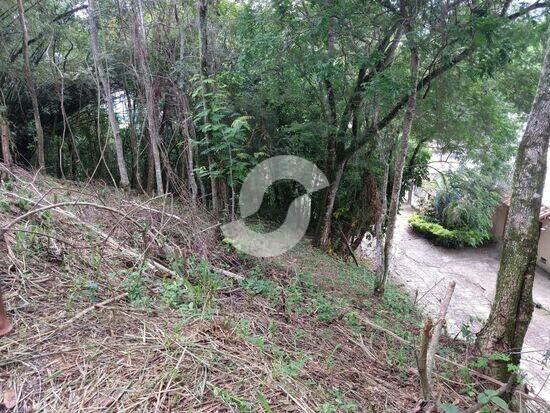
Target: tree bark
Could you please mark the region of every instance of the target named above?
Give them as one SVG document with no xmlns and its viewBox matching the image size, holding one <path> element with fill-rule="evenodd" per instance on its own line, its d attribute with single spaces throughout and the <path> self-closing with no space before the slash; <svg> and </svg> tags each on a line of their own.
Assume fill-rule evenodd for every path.
<svg viewBox="0 0 550 413">
<path fill-rule="evenodd" d="M 141 146 L 141 136 L 138 141 L 136 130 L 134 115 L 133 101 L 131 98 L 127 87 L 125 85 L 125 92 L 128 110 L 129 132 L 130 140 L 133 150 L 133 179 L 134 187 L 138 188 L 144 192 L 142 184 L 140 164 Z"/>
<path fill-rule="evenodd" d="M 209 76 L 208 36 L 207 26 L 208 0 L 198 0 L 197 4 L 199 19 L 200 62 L 200 69 L 202 84 L 202 94 L 204 117 L 204 125 L 207 126 L 209 122 L 208 116 L 209 106 L 208 96 L 212 90 L 208 82 Z M 209 151 L 207 157 L 211 187 L 211 192 L 212 208 L 215 215 L 219 214 L 220 207 L 217 184 L 217 180 L 214 174 L 214 163 Z M 204 134 L 205 142 L 208 150 L 210 137 L 210 133 L 205 129 Z"/>
<path fill-rule="evenodd" d="M 324 209 L 324 213 L 321 218 L 322 220 L 322 225 L 318 240 L 318 246 L 323 249 L 328 249 L 330 242 L 330 237 L 332 225 L 334 206 L 337 194 L 341 181 L 347 162 L 347 160 L 342 161 L 337 167 L 334 178 L 327 191 L 326 198 L 326 205 Z"/>
<path fill-rule="evenodd" d="M 94 62 L 102 88 L 103 97 L 107 106 L 109 120 L 114 139 L 117 163 L 120 179 L 120 184 L 122 188 L 127 188 L 130 184 L 124 156 L 123 144 L 120 136 L 118 124 L 115 113 L 111 93 L 111 88 L 106 67 L 104 65 L 98 40 L 98 26 L 97 22 L 99 18 L 95 6 L 95 0 L 88 0 L 88 18 L 90 31 L 91 47 Z"/>
<path fill-rule="evenodd" d="M 405 160 L 408 148 L 409 139 L 416 109 L 416 102 L 419 60 L 417 47 L 414 37 L 412 20 L 413 18 L 412 4 L 403 5 L 407 36 L 410 46 L 410 93 L 403 124 L 403 129 L 394 166 L 394 173 L 388 218 L 388 223 L 385 237 L 383 270 L 377 280 L 376 293 L 382 295 L 384 291 L 389 272 L 390 256 L 393 244 L 396 220 L 399 204 L 404 165 Z"/>
<path fill-rule="evenodd" d="M 29 44 L 29 37 L 27 28 L 27 24 L 25 16 L 25 10 L 23 0 L 17 0 L 19 12 L 19 18 L 23 36 L 23 43 L 24 73 L 26 81 L 26 85 L 30 95 L 32 104 L 36 131 L 37 153 L 38 166 L 41 170 L 45 168 L 44 141 L 44 137 L 39 108 L 37 95 L 33 77 L 30 67 L 28 42 Z"/>
<path fill-rule="evenodd" d="M 514 351 L 512 358 L 513 364 L 519 364 L 524 338 L 532 316 L 533 308 L 532 292 L 536 265 L 538 240 L 540 235 L 540 227 L 539 216 L 547 166 L 547 156 L 550 133 L 550 36 L 547 42 L 545 59 L 536 95 L 525 131 L 520 144 L 515 164 L 510 207 L 508 213 L 497 281 L 495 297 L 488 320 L 477 336 L 477 345 L 483 354 Z M 502 382 L 510 375 L 505 363 L 499 362 L 492 366 L 495 373 Z"/>
<path fill-rule="evenodd" d="M 9 126 L 6 119 L 0 113 L 0 130 L 1 140 L 2 154 L 4 165 L 9 168 L 12 166 L 13 162 L 10 149 L 10 135 Z"/>
<path fill-rule="evenodd" d="M 0 337 L 9 334 L 13 328 L 13 326 L 8 317 L 1 291 L 0 292 Z"/>
<path fill-rule="evenodd" d="M 148 128 L 152 159 L 154 167 L 156 187 L 158 194 L 163 194 L 164 192 L 160 152 L 160 147 L 159 125 L 157 113 L 155 107 L 156 104 L 153 89 L 151 76 L 147 60 L 146 38 L 143 17 L 143 11 L 142 0 L 136 0 L 137 9 L 135 13 L 134 50 L 138 62 L 140 82 L 142 82 L 145 92 L 145 99 Z"/>
</svg>

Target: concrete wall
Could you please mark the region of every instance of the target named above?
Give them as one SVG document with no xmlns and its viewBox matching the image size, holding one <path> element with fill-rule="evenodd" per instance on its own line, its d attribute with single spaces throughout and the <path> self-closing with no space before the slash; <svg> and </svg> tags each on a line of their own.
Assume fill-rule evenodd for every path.
<svg viewBox="0 0 550 413">
<path fill-rule="evenodd" d="M 550 221 L 545 220 L 542 228 L 538 246 L 538 250 L 537 265 L 548 272 L 550 272 Z M 492 231 L 497 241 L 502 242 L 504 234 L 505 226 L 508 210 L 508 206 L 502 205 L 497 208 L 493 216 L 493 224 Z"/>
<path fill-rule="evenodd" d="M 503 240 L 505 225 L 506 220 L 508 211 L 508 206 L 504 205 L 500 205 L 500 206 L 496 208 L 493 217 L 493 223 L 492 232 L 498 241 L 502 241 Z"/>
<path fill-rule="evenodd" d="M 550 273 L 550 222 L 543 220 L 544 224 L 542 228 L 538 246 L 538 252 L 537 265 Z"/>
</svg>

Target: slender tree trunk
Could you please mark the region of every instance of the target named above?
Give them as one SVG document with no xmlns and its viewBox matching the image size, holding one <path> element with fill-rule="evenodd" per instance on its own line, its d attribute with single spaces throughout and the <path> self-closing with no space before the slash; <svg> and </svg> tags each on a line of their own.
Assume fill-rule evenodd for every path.
<svg viewBox="0 0 550 413">
<path fill-rule="evenodd" d="M 328 249 L 330 242 L 330 236 L 332 225 L 333 214 L 336 197 L 347 162 L 347 160 L 338 163 L 334 178 L 327 191 L 326 200 L 326 205 L 324 209 L 324 213 L 321 218 L 322 222 L 321 230 L 319 235 L 318 246 L 323 249 Z"/>
<path fill-rule="evenodd" d="M 197 137 L 192 119 L 192 114 L 187 97 L 183 91 L 180 91 L 176 85 L 174 85 L 174 92 L 177 98 L 179 111 L 180 123 L 180 130 L 182 134 L 184 142 L 183 154 L 184 164 L 183 170 L 186 171 L 182 175 L 187 182 L 187 186 L 190 191 L 193 205 L 196 204 L 198 188 L 195 179 L 192 139 L 193 140 Z"/>
<path fill-rule="evenodd" d="M 477 345 L 483 354 L 498 352 L 506 353 L 513 351 L 512 362 L 519 365 L 524 338 L 532 316 L 533 308 L 532 292 L 534 279 L 540 230 L 539 216 L 547 166 L 547 156 L 550 134 L 550 36 L 547 42 L 546 54 L 537 92 L 526 128 L 520 144 L 515 164 L 515 169 L 512 186 L 512 196 L 507 219 L 496 289 L 496 294 L 487 323 L 477 335 Z M 510 374 L 505 363 L 499 362 L 493 367 L 499 379 L 506 380 Z"/>
<path fill-rule="evenodd" d="M 208 0 L 198 0 L 197 5 L 199 17 L 200 57 L 200 66 L 201 78 L 203 86 L 202 100 L 203 98 L 204 122 L 205 126 L 209 123 L 208 114 L 209 107 L 208 96 L 211 91 L 210 85 L 207 81 L 209 77 L 208 35 L 207 26 Z M 214 164 L 210 152 L 208 152 L 207 157 L 211 187 L 212 208 L 215 215 L 218 215 L 220 207 L 217 184 L 217 180 L 214 174 Z M 204 137 L 207 147 L 209 146 L 210 134 L 206 129 L 204 132 Z"/>
<path fill-rule="evenodd" d="M 338 131 L 336 102 L 334 86 L 332 82 L 331 76 L 330 71 L 324 76 L 323 81 L 326 92 L 326 97 L 328 128 L 327 154 L 325 162 L 325 172 L 330 182 L 334 184 L 337 177 L 336 165 L 337 159 L 337 135 Z M 336 183 L 335 188 L 331 186 L 323 191 L 323 201 L 319 209 L 319 218 L 316 229 L 316 243 L 319 248 L 327 249 L 330 243 L 330 234 L 331 228 L 327 228 L 327 220 L 332 224 L 332 215 L 335 197 L 340 183 Z M 332 65 L 335 55 L 335 35 L 334 30 L 335 18 L 331 16 L 328 21 L 327 34 L 327 59 L 329 67 Z M 327 13 L 331 13 L 331 8 L 333 5 L 333 0 L 326 0 Z"/>
<path fill-rule="evenodd" d="M 97 22 L 99 18 L 95 6 L 95 0 L 88 0 L 88 18 L 90 30 L 91 46 L 92 53 L 95 65 L 102 88 L 103 96 L 107 106 L 109 120 L 114 139 L 118 170 L 120 177 L 120 184 L 122 188 L 127 188 L 130 184 L 124 156 L 123 144 L 121 139 L 117 120 L 115 115 L 111 92 L 110 84 L 107 71 L 104 65 L 98 40 L 98 26 Z"/>
<path fill-rule="evenodd" d="M 133 178 L 134 186 L 139 189 L 143 191 L 141 176 L 140 164 L 141 140 L 140 138 L 138 141 L 137 137 L 134 114 L 133 102 L 128 92 L 128 88 L 125 88 L 125 92 L 127 103 L 128 110 L 129 130 L 130 141 L 133 149 Z"/>
<path fill-rule="evenodd" d="M 2 154 L 4 165 L 9 168 L 12 166 L 13 162 L 10 149 L 10 134 L 9 127 L 8 123 L 2 114 L 0 114 L 0 130 L 1 140 Z"/>
<path fill-rule="evenodd" d="M 0 336 L 2 336 L 6 335 L 12 331 L 13 327 L 13 326 L 8 317 L 1 291 L 0 292 Z"/>
<path fill-rule="evenodd" d="M 417 47 L 411 34 L 413 29 L 412 21 L 413 15 L 411 3 L 402 9 L 407 9 L 405 16 L 406 21 L 405 25 L 410 48 L 410 95 L 408 100 L 406 112 L 404 116 L 403 129 L 398 149 L 395 160 L 394 172 L 388 217 L 388 223 L 386 231 L 383 259 L 383 271 L 377 281 L 376 293 L 381 295 L 384 293 L 385 285 L 389 274 L 390 255 L 392 250 L 396 221 L 399 204 L 404 165 L 408 147 L 409 139 L 416 109 L 416 102 L 419 60 Z"/>
<path fill-rule="evenodd" d="M 185 80 L 182 75 L 180 75 L 178 84 L 174 86 L 176 95 L 178 99 L 178 105 L 180 112 L 180 116 L 183 120 L 180 125 L 184 141 L 184 152 L 183 156 L 184 162 L 182 166 L 182 176 L 187 182 L 187 187 L 190 192 L 193 205 L 196 205 L 198 190 L 194 170 L 194 154 L 192 140 L 196 140 L 196 133 L 193 121 L 193 116 L 186 93 L 184 88 Z M 174 11 L 176 22 L 178 26 L 179 40 L 179 58 L 180 62 L 185 62 L 185 33 L 183 25 L 179 18 L 176 5 Z"/>
<path fill-rule="evenodd" d="M 36 131 L 37 153 L 38 166 L 41 170 L 45 168 L 44 141 L 44 137 L 39 108 L 37 95 L 33 77 L 30 67 L 29 50 L 28 46 L 29 38 L 26 21 L 23 0 L 17 0 L 19 12 L 19 18 L 23 35 L 23 44 L 24 72 L 26 81 L 26 85 L 30 95 L 32 104 Z"/>
<path fill-rule="evenodd" d="M 381 205 L 381 211 L 375 226 L 376 247 L 378 260 L 378 265 L 376 272 L 380 279 L 384 269 L 384 225 L 387 214 L 387 195 L 389 180 L 389 159 L 381 159 L 384 163 L 384 172 L 382 181 L 382 185 L 380 189 Z M 381 157 L 385 156 L 383 151 Z"/>
<path fill-rule="evenodd" d="M 155 107 L 156 104 L 153 89 L 151 76 L 147 60 L 147 55 L 145 31 L 143 17 L 143 11 L 142 0 L 136 0 L 137 9 L 135 13 L 135 20 L 134 43 L 135 52 L 138 63 L 140 79 L 144 87 L 148 130 L 153 164 L 154 166 L 156 186 L 158 194 L 163 194 L 164 192 L 160 152 L 160 147 L 159 124 L 157 114 Z"/>
</svg>

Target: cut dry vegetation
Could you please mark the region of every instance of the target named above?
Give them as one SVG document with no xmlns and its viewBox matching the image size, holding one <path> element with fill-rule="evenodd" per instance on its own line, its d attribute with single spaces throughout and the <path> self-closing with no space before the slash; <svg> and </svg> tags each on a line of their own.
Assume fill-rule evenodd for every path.
<svg viewBox="0 0 550 413">
<path fill-rule="evenodd" d="M 20 412 L 254 412 L 396 412 L 413 411 L 419 399 L 420 388 L 412 349 L 406 343 L 418 337 L 422 321 L 406 293 L 390 286 L 383 300 L 372 297 L 374 280 L 368 270 L 325 255 L 305 242 L 289 253 L 274 260 L 254 260 L 236 254 L 230 246 L 218 242 L 218 228 L 205 212 L 182 207 L 178 201 L 165 197 L 152 200 L 115 191 L 105 186 L 69 184 L 17 170 L 10 181 L 3 182 L 0 191 L 0 227 L 7 228 L 0 249 L 0 281 L 16 331 L 0 341 L 0 396 L 4 409 Z M 447 363 L 437 364 L 434 393 L 442 403 L 466 407 L 472 404 L 470 396 L 484 389 L 474 376 Z M 445 337 L 441 354 L 465 364 L 469 349 Z M 26 219 L 12 222 L 35 208 L 65 204 L 28 215 Z M 383 332 L 384 327 L 398 336 Z"/>
</svg>

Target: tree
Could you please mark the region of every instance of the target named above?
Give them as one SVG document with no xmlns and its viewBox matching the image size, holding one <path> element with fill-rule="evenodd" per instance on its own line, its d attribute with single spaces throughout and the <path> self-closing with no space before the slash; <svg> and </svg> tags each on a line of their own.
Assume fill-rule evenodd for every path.
<svg viewBox="0 0 550 413">
<path fill-rule="evenodd" d="M 38 165 L 40 169 L 45 168 L 44 141 L 44 137 L 36 90 L 30 66 L 29 51 L 28 45 L 29 43 L 29 38 L 26 21 L 23 0 L 18 0 L 19 17 L 23 38 L 23 44 L 24 72 L 27 86 L 31 99 L 35 124 L 36 131 L 37 153 Z"/>
<path fill-rule="evenodd" d="M 209 79 L 209 68 L 210 66 L 208 48 L 208 0 L 199 0 L 197 4 L 199 19 L 200 61 L 200 70 L 202 85 L 202 93 L 203 127 L 203 131 L 207 154 L 207 158 L 211 188 L 211 192 L 212 208 L 215 215 L 219 214 L 220 204 L 218 193 L 217 180 L 214 171 L 214 166 L 212 157 L 209 146 L 209 116 L 210 108 L 209 101 L 211 90 Z"/>
<path fill-rule="evenodd" d="M 90 32 L 91 48 L 95 66 L 100 80 L 103 97 L 107 106 L 109 120 L 115 144 L 117 164 L 120 177 L 120 183 L 123 188 L 127 188 L 130 184 L 127 171 L 124 157 L 123 144 L 120 136 L 118 124 L 115 114 L 107 68 L 103 66 L 104 64 L 98 40 L 98 24 L 99 16 L 95 6 L 95 0 L 88 0 L 88 17 Z"/>
<path fill-rule="evenodd" d="M 477 345 L 483 354 L 491 354 L 497 352 L 505 353 L 512 352 L 511 359 L 514 364 L 519 364 L 524 338 L 532 316 L 533 306 L 532 292 L 535 273 L 538 241 L 540 234 L 539 216 L 546 171 L 548 147 L 550 135 L 550 36 L 547 41 L 546 53 L 536 95 L 525 131 L 521 140 L 515 164 L 511 201 L 506 223 L 506 227 L 497 281 L 495 297 L 488 320 L 477 336 Z M 501 380 L 506 380 L 510 374 L 505 363 L 496 362 L 495 371 Z"/>
<path fill-rule="evenodd" d="M 418 50 L 415 38 L 413 21 L 416 12 L 412 2 L 407 3 L 403 2 L 402 9 L 410 50 L 410 90 L 406 112 L 404 117 L 402 134 L 399 142 L 394 164 L 394 172 L 392 188 L 384 248 L 383 271 L 379 273 L 375 291 L 379 294 L 383 294 L 389 270 L 390 258 L 391 249 L 392 249 L 397 215 L 400 199 L 400 194 L 403 175 L 404 164 L 408 149 L 409 139 L 415 114 L 419 61 Z"/>
<path fill-rule="evenodd" d="M 13 326 L 8 317 L 5 307 L 1 292 L 0 293 L 0 337 L 9 334 L 13 328 Z"/>
<path fill-rule="evenodd" d="M 5 105 L 0 106 L 0 131 L 1 143 L 2 155 L 3 161 L 6 167 L 10 168 L 13 162 L 11 154 L 10 145 L 10 134 L 9 125 L 5 115 Z"/>
<path fill-rule="evenodd" d="M 157 192 L 159 195 L 164 193 L 160 153 L 159 121 L 156 106 L 157 103 L 154 96 L 151 75 L 147 59 L 147 51 L 142 0 L 135 0 L 137 10 L 134 11 L 134 19 L 135 29 L 133 32 L 134 50 L 138 63 L 139 78 L 145 90 L 145 100 L 150 149 L 155 176 Z"/>
</svg>

